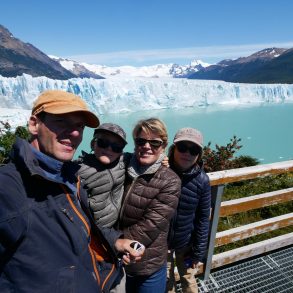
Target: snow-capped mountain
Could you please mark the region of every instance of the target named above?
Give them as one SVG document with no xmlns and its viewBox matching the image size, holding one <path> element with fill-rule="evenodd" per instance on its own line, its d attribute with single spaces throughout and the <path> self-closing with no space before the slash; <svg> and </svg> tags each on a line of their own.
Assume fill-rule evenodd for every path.
<svg viewBox="0 0 293 293">
<path fill-rule="evenodd" d="M 194 79 L 222 80 L 229 82 L 259 83 L 292 83 L 293 81 L 292 73 L 293 65 L 293 49 L 275 48 L 268 48 L 257 52 L 247 57 L 243 57 L 233 60 L 223 60 L 215 65 L 210 66 L 199 71 L 189 76 L 189 78 Z"/>
<path fill-rule="evenodd" d="M 136 67 L 132 66 L 126 66 L 112 67 L 101 65 L 90 64 L 84 63 L 79 63 L 75 61 L 67 59 L 63 59 L 55 56 L 49 56 L 53 59 L 59 62 L 61 66 L 75 74 L 81 74 L 82 70 L 86 70 L 86 75 L 90 72 L 97 75 L 105 78 L 116 77 L 153 77 L 157 78 L 162 77 L 175 77 L 185 78 L 194 73 L 210 65 L 199 60 L 194 60 L 188 65 L 179 65 L 174 63 L 168 64 L 160 64 L 149 66 Z M 79 72 L 75 71 L 78 67 Z"/>
<path fill-rule="evenodd" d="M 89 78 L 102 79 L 105 78 L 97 74 L 92 71 L 87 69 L 86 67 L 79 63 L 75 61 L 58 57 L 51 55 L 48 56 L 55 61 L 57 61 L 62 67 L 71 72 L 76 76 L 82 78 Z"/>
</svg>

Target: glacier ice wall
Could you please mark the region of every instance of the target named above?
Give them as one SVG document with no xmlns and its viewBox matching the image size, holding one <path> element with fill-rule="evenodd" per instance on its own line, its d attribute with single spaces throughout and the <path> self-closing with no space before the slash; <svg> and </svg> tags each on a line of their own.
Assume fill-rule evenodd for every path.
<svg viewBox="0 0 293 293">
<path fill-rule="evenodd" d="M 141 110 L 193 107 L 208 107 L 209 105 L 242 104 L 282 103 L 293 102 L 293 85 L 285 84 L 272 84 L 268 85 L 260 84 L 251 84 L 229 83 L 221 81 L 177 79 L 169 78 L 113 78 L 104 80 L 86 79 L 55 80 L 44 77 L 38 77 L 34 78 L 29 75 L 24 75 L 14 78 L 7 78 L 0 76 L 0 108 L 21 109 L 28 110 L 32 108 L 33 101 L 42 91 L 50 89 L 58 89 L 72 92 L 82 97 L 93 111 L 98 114 L 130 112 Z"/>
</svg>

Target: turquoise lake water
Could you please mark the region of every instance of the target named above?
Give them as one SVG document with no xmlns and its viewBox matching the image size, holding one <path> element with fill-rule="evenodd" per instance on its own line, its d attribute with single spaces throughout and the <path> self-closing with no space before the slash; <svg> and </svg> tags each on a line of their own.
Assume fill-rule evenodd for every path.
<svg viewBox="0 0 293 293">
<path fill-rule="evenodd" d="M 240 145 L 244 145 L 237 154 L 250 155 L 258 159 L 263 164 L 293 159 L 293 131 L 291 127 L 293 126 L 293 104 L 285 104 L 267 105 L 248 107 L 236 107 L 228 106 L 200 108 L 171 109 L 152 111 L 142 111 L 126 114 L 113 114 L 100 116 L 100 122 L 113 122 L 118 124 L 126 130 L 128 143 L 125 149 L 127 151 L 133 151 L 133 145 L 131 132 L 136 122 L 141 119 L 152 117 L 157 117 L 163 120 L 167 125 L 169 136 L 169 146 L 172 142 L 173 136 L 178 129 L 184 127 L 193 127 L 198 129 L 204 134 L 204 143 L 207 144 L 210 140 L 213 148 L 216 143 L 220 145 L 226 145 L 234 135 L 241 139 Z M 76 155 L 80 154 L 81 150 L 90 151 L 89 144 L 93 133 L 92 129 L 86 128 L 84 135 L 84 139 L 78 150 Z"/>
</svg>

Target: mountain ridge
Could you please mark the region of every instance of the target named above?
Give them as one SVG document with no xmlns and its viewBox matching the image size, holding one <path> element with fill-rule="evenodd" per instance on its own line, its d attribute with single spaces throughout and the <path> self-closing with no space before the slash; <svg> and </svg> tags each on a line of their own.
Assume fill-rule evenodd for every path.
<svg viewBox="0 0 293 293">
<path fill-rule="evenodd" d="M 293 54 L 288 57 L 284 62 L 289 69 L 285 73 L 283 69 L 283 64 L 281 64 L 276 60 L 284 60 L 284 55 L 292 49 L 276 48 L 267 48 L 246 57 L 241 57 L 235 60 L 223 60 L 216 64 L 203 69 L 188 77 L 192 79 L 222 80 L 228 82 L 253 83 L 293 83 Z M 274 64 L 274 70 L 272 73 L 272 64 Z"/>
<path fill-rule="evenodd" d="M 25 73 L 35 77 L 38 76 L 45 76 L 50 78 L 67 79 L 72 78 L 76 76 L 67 70 L 62 67 L 58 62 L 54 61 L 50 58 L 44 53 L 29 43 L 25 43 L 18 39 L 14 37 L 8 29 L 1 25 L 0 26 L 0 75 L 7 77 L 14 77 Z"/>
<path fill-rule="evenodd" d="M 88 72 L 107 78 L 126 76 L 131 77 L 153 77 L 158 78 L 163 77 L 186 78 L 197 71 L 210 65 L 200 60 L 195 60 L 191 61 L 189 65 L 180 65 L 175 63 L 165 64 L 158 64 L 149 66 L 145 66 L 137 67 L 128 65 L 122 66 L 107 66 L 103 65 L 89 64 L 82 62 L 80 63 L 73 60 L 61 58 L 54 56 L 50 56 L 59 62 L 61 66 L 74 73 L 74 68 L 82 68 Z"/>
<path fill-rule="evenodd" d="M 8 29 L 0 24 L 0 75 L 7 77 L 15 77 L 24 74 L 28 74 L 34 77 L 43 76 L 54 79 L 66 80 L 72 78 L 90 78 L 99 79 L 117 77 L 166 77 L 196 79 L 219 80 L 229 82 L 252 83 L 293 83 L 293 48 L 289 49 L 279 48 L 267 48 L 254 53 L 246 57 L 240 57 L 234 60 L 227 59 L 211 65 L 200 60 L 193 60 L 187 65 L 181 65 L 174 63 L 138 67 L 128 66 L 111 67 L 102 65 L 89 64 L 58 57 L 47 55 L 29 43 L 25 43 L 14 37 Z"/>
</svg>

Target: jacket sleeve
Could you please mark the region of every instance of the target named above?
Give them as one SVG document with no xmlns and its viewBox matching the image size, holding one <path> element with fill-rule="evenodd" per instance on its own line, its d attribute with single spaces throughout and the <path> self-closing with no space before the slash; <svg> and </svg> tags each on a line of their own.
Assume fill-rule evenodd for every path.
<svg viewBox="0 0 293 293">
<path fill-rule="evenodd" d="M 126 238 L 135 239 L 143 243 L 146 247 L 150 245 L 158 236 L 161 232 L 166 230 L 166 227 L 168 227 L 171 219 L 177 207 L 181 186 L 180 180 L 177 176 L 173 176 L 170 180 L 165 180 L 165 183 L 160 190 L 156 197 L 152 199 L 152 200 L 145 210 L 144 217 L 140 221 L 135 224 L 124 229 L 124 233 Z"/>
<path fill-rule="evenodd" d="M 11 177 L 11 174 L 2 174 L 1 172 L 0 177 L 0 261 L 0 271 L 5 262 L 10 256 L 13 251 L 17 245 L 25 236 L 28 226 L 28 219 L 27 210 L 23 202 L 23 187 L 18 184 L 15 179 Z"/>
<path fill-rule="evenodd" d="M 209 223 L 211 203 L 211 190 L 209 181 L 208 177 L 205 173 L 203 183 L 202 190 L 199 203 L 195 212 L 196 213 L 195 218 L 195 231 L 193 244 L 192 249 L 192 259 L 195 261 L 203 261 L 205 257 L 207 247 L 209 232 Z"/>
<path fill-rule="evenodd" d="M 104 237 L 110 245 L 114 252 L 115 251 L 116 251 L 115 247 L 115 243 L 117 240 L 118 239 L 123 237 L 123 233 L 120 231 L 113 228 L 101 227 L 99 227 L 100 230 Z"/>
</svg>

